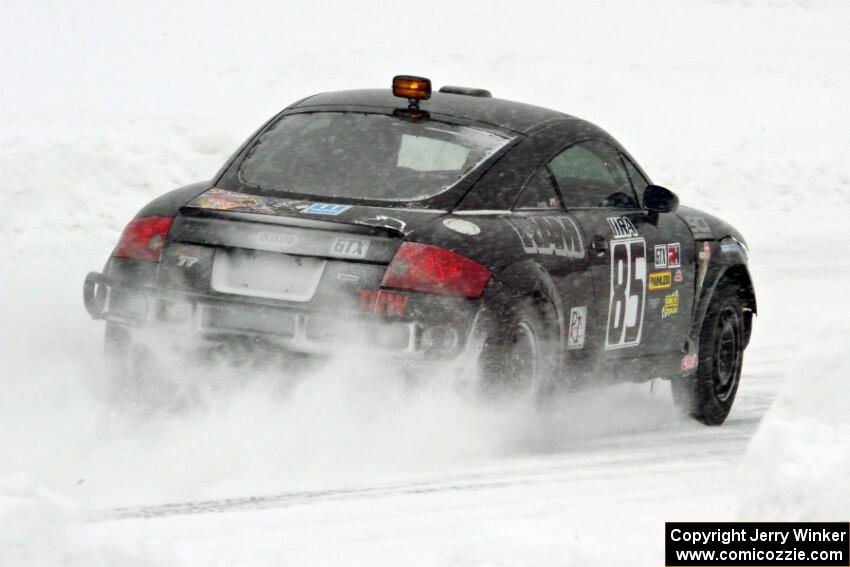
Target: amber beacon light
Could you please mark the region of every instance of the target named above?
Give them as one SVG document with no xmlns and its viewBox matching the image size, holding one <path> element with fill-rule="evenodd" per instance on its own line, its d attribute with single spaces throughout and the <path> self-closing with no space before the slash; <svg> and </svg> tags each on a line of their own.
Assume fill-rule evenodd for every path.
<svg viewBox="0 0 850 567">
<path fill-rule="evenodd" d="M 398 97 L 407 98 L 409 102 L 409 106 L 412 110 L 418 108 L 418 101 L 430 98 L 432 89 L 430 79 L 414 76 L 400 75 L 393 78 L 393 94 Z"/>
</svg>

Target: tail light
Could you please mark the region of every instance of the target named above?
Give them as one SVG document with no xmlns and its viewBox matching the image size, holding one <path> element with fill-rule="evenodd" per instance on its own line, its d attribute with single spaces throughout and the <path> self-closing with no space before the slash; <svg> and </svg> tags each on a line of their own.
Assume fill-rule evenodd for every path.
<svg viewBox="0 0 850 567">
<path fill-rule="evenodd" d="M 404 242 L 396 253 L 385 274 L 381 286 L 385 288 L 391 288 L 449 295 L 458 295 L 473 298 L 479 298 L 491 276 L 490 271 L 472 260 L 454 252 L 437 247 L 416 243 Z"/>
<path fill-rule="evenodd" d="M 173 217 L 146 217 L 132 220 L 124 230 L 118 243 L 113 253 L 113 257 L 155 262 L 159 262 L 167 234 L 173 221 Z"/>
</svg>

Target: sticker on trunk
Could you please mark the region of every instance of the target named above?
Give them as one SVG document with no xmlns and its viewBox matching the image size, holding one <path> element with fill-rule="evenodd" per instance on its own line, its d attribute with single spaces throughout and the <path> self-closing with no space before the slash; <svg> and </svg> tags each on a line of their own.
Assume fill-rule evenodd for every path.
<svg viewBox="0 0 850 567">
<path fill-rule="evenodd" d="M 335 239 L 331 247 L 331 254 L 335 256 L 341 257 L 362 259 L 366 257 L 370 243 L 369 239 L 361 239 L 340 237 Z"/>
<path fill-rule="evenodd" d="M 317 215 L 336 216 L 350 209 L 351 205 L 332 204 L 324 203 L 314 203 L 300 211 L 301 213 L 305 213 Z"/>
</svg>

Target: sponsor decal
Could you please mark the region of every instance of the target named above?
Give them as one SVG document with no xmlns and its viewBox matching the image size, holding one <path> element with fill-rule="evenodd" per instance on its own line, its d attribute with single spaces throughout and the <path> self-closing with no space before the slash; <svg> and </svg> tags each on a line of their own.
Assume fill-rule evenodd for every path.
<svg viewBox="0 0 850 567">
<path fill-rule="evenodd" d="M 401 293 L 379 290 L 361 289 L 359 292 L 359 304 L 360 308 L 371 313 L 384 314 L 390 316 L 401 316 L 405 313 L 408 296 Z"/>
<path fill-rule="evenodd" d="M 672 293 L 668 294 L 664 297 L 664 304 L 661 313 L 661 318 L 665 319 L 679 313 L 679 291 L 677 290 Z"/>
<path fill-rule="evenodd" d="M 631 220 L 627 217 L 609 217 L 607 221 L 611 229 L 615 239 L 623 238 L 638 237 L 639 234 Z"/>
<path fill-rule="evenodd" d="M 681 269 L 677 269 L 675 273 L 674 274 L 674 282 L 679 283 L 683 282 L 683 273 Z"/>
<path fill-rule="evenodd" d="M 685 222 L 687 223 L 692 232 L 695 237 L 711 236 L 712 232 L 710 227 L 703 217 L 694 215 L 684 217 Z"/>
<path fill-rule="evenodd" d="M 649 275 L 649 283 L 648 287 L 650 291 L 669 289 L 672 284 L 672 273 L 669 271 L 662 271 L 658 272 L 651 272 Z"/>
<path fill-rule="evenodd" d="M 584 247 L 578 227 L 570 217 L 543 216 L 506 218 L 505 219 L 519 236 L 524 250 L 527 254 L 552 255 L 575 259 L 581 259 L 585 257 Z"/>
<path fill-rule="evenodd" d="M 686 354 L 681 358 L 680 368 L 682 372 L 687 372 L 693 370 L 697 367 L 698 363 L 698 356 L 695 354 Z"/>
<path fill-rule="evenodd" d="M 359 282 L 361 277 L 357 274 L 343 273 L 337 274 L 337 279 L 341 281 Z"/>
<path fill-rule="evenodd" d="M 268 232 L 264 231 L 258 233 L 255 238 L 258 243 L 263 244 L 275 244 L 284 247 L 292 247 L 297 241 L 297 237 L 293 234 L 286 233 Z"/>
<path fill-rule="evenodd" d="M 213 188 L 204 193 L 188 204 L 192 207 L 214 209 L 219 210 L 248 209 L 262 205 L 263 198 L 257 196 L 234 192 Z"/>
<path fill-rule="evenodd" d="M 654 245 L 655 269 L 678 268 L 681 266 L 680 254 L 680 243 L 675 243 Z"/>
<path fill-rule="evenodd" d="M 661 303 L 661 298 L 658 296 L 652 296 L 646 300 L 650 309 L 653 310 L 657 309 Z"/>
<path fill-rule="evenodd" d="M 680 255 L 680 243 L 671 243 L 667 245 L 667 267 L 672 269 L 673 268 L 678 268 L 681 266 Z"/>
<path fill-rule="evenodd" d="M 299 212 L 317 215 L 334 216 L 338 215 L 350 209 L 351 205 L 332 204 L 322 203 L 313 203 Z"/>
<path fill-rule="evenodd" d="M 667 268 L 667 246 L 663 244 L 654 246 L 655 268 L 658 269 Z"/>
<path fill-rule="evenodd" d="M 721 246 L 721 251 L 725 253 L 736 253 L 740 250 L 739 249 L 737 245 L 733 243 L 722 243 Z"/>
<path fill-rule="evenodd" d="M 474 236 L 479 234 L 481 230 L 479 226 L 472 222 L 461 219 L 455 219 L 452 218 L 443 220 L 443 224 L 449 229 L 455 232 L 462 234 Z"/>
<path fill-rule="evenodd" d="M 567 347 L 569 349 L 579 349 L 583 348 L 585 340 L 585 336 L 587 309 L 586 306 L 572 307 L 570 314 L 570 320 Z"/>
<path fill-rule="evenodd" d="M 609 308 L 605 350 L 633 347 L 640 344 L 645 305 L 647 270 L 646 245 L 643 237 L 629 240 L 615 240 L 611 242 L 611 261 Z"/>
<path fill-rule="evenodd" d="M 698 291 L 703 285 L 711 255 L 711 244 L 706 240 L 703 244 L 703 249 L 699 253 L 700 266 L 698 276 L 697 287 Z"/>
<path fill-rule="evenodd" d="M 331 253 L 337 256 L 362 259 L 366 257 L 370 243 L 369 239 L 343 238 L 334 239 L 331 249 Z"/>
<path fill-rule="evenodd" d="M 295 213 L 308 206 L 310 202 L 275 197 L 259 196 L 225 190 L 217 188 L 212 188 L 189 202 L 186 206 L 197 208 L 267 214 L 285 215 Z"/>
</svg>

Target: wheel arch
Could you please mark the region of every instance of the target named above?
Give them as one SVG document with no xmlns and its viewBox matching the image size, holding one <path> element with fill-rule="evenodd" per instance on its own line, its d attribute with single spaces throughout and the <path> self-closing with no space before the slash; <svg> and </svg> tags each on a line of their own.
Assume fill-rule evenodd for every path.
<svg viewBox="0 0 850 567">
<path fill-rule="evenodd" d="M 712 300 L 717 290 L 728 283 L 735 286 L 744 311 L 745 333 L 745 349 L 751 337 L 753 316 L 757 314 L 757 302 L 751 275 L 746 264 L 738 263 L 729 265 L 721 265 L 708 273 L 700 295 L 691 332 L 692 339 L 698 339 L 700 331 Z M 710 281 L 712 285 L 706 285 Z"/>
<path fill-rule="evenodd" d="M 551 275 L 543 266 L 529 259 L 509 266 L 494 274 L 498 292 L 487 294 L 484 298 L 487 309 L 499 312 L 508 309 L 520 299 L 529 298 L 541 306 L 545 303 L 551 305 L 557 330 L 557 337 L 560 348 L 558 352 L 563 352 L 567 335 L 567 328 L 568 322 L 561 299 Z"/>
</svg>

